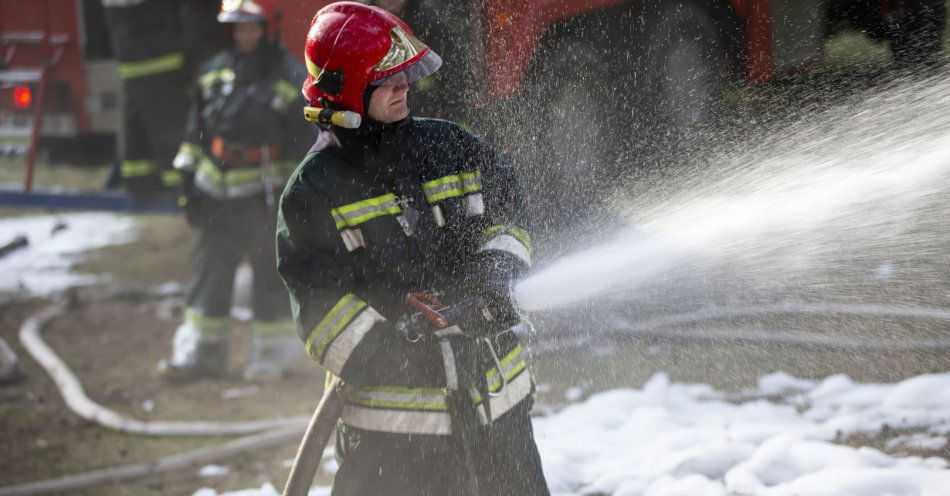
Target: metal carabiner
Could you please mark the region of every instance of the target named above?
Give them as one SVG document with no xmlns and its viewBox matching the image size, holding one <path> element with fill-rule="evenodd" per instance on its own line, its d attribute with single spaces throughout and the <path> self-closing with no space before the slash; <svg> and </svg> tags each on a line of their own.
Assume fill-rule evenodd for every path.
<svg viewBox="0 0 950 496">
<path fill-rule="evenodd" d="M 488 393 L 489 397 L 498 397 L 502 395 L 507 387 L 508 383 L 503 368 L 492 344 L 491 339 L 487 337 L 483 337 L 482 340 L 488 348 L 498 371 L 498 374 L 501 380 L 501 386 L 498 391 L 493 393 L 489 384 L 489 389 Z"/>
</svg>

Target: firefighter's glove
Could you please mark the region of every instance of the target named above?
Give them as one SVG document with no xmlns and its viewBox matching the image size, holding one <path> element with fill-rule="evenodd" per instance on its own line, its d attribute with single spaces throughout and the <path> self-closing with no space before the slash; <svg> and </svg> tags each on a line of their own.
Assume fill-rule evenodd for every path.
<svg viewBox="0 0 950 496">
<path fill-rule="evenodd" d="M 483 324 L 490 324 L 490 327 L 509 327 L 516 324 L 521 320 L 515 304 L 512 291 L 513 280 L 519 276 L 523 270 L 523 263 L 503 254 L 493 255 L 485 254 L 478 262 L 474 276 L 475 284 L 474 293 L 485 303 L 479 313 L 484 320 Z"/>
</svg>

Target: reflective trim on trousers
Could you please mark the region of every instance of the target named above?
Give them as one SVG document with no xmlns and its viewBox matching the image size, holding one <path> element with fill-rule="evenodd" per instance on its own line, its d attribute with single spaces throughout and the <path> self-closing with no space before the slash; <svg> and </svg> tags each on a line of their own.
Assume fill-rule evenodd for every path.
<svg viewBox="0 0 950 496">
<path fill-rule="evenodd" d="M 450 435 L 452 431 L 449 413 L 442 411 L 414 411 L 373 409 L 351 404 L 345 404 L 342 416 L 343 423 L 356 428 L 374 431 L 407 434 L 419 434 Z"/>
<path fill-rule="evenodd" d="M 227 331 L 230 321 L 229 316 L 205 316 L 196 309 L 187 306 L 184 311 L 184 318 L 185 322 L 190 324 L 202 332 L 221 333 Z"/>
</svg>

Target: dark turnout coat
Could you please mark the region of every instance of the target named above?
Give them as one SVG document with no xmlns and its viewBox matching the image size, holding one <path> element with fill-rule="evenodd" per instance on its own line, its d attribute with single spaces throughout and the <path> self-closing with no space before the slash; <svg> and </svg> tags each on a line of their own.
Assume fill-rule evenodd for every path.
<svg viewBox="0 0 950 496">
<path fill-rule="evenodd" d="M 522 271 L 531 263 L 531 239 L 520 224 L 521 197 L 514 171 L 482 141 L 450 122 L 411 118 L 388 126 L 369 120 L 359 130 L 322 130 L 315 145 L 291 178 L 281 198 L 277 244 L 279 272 L 290 292 L 293 315 L 309 356 L 351 385 L 346 400 L 338 449 L 343 458 L 333 494 L 462 494 L 475 486 L 481 494 L 547 494 L 527 414 L 534 387 L 527 368 L 526 355 L 516 335 L 506 329 L 491 330 L 488 341 L 461 337 L 409 341 L 392 323 L 412 310 L 405 302 L 406 294 L 415 290 L 437 294 L 445 305 L 468 299 L 492 279 L 512 276 L 496 266 Z"/>
</svg>

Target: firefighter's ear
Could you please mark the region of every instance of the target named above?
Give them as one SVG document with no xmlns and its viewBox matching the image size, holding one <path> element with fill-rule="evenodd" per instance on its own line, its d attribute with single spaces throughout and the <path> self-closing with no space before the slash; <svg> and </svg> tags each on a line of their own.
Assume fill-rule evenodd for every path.
<svg viewBox="0 0 950 496">
<path fill-rule="evenodd" d="M 340 94 L 343 90 L 345 77 L 342 68 L 335 71 L 323 70 L 320 73 L 314 81 L 313 85 L 325 93 L 333 95 Z"/>
</svg>

